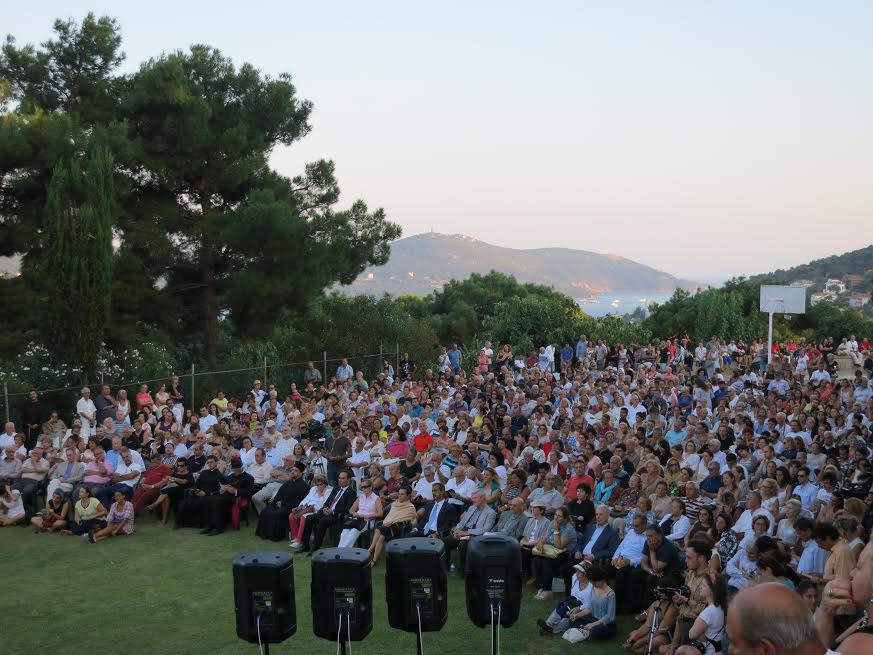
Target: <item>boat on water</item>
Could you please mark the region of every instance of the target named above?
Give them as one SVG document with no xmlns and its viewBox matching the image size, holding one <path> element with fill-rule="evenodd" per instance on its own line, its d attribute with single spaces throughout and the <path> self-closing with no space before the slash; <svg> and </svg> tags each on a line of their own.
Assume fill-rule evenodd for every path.
<svg viewBox="0 0 873 655">
<path fill-rule="evenodd" d="M 619 299 L 616 298 L 609 304 L 613 307 L 617 307 L 621 304 L 620 303 Z"/>
<path fill-rule="evenodd" d="M 648 301 L 648 299 L 646 298 L 641 298 L 640 300 L 639 298 L 639 303 L 642 304 L 646 304 Z"/>
</svg>

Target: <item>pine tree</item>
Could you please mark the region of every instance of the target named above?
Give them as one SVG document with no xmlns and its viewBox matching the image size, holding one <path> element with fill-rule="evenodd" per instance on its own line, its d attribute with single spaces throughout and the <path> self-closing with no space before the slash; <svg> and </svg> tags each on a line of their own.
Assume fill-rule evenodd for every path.
<svg viewBox="0 0 873 655">
<path fill-rule="evenodd" d="M 42 331 L 45 339 L 62 360 L 81 368 L 83 382 L 96 371 L 97 359 L 110 315 L 112 275 L 112 227 L 116 206 L 113 185 L 113 160 L 108 150 L 99 146 L 83 164 L 77 159 L 60 160 L 55 166 L 48 190 L 44 218 L 46 237 L 38 273 L 40 284 L 50 302 L 43 308 Z"/>
</svg>

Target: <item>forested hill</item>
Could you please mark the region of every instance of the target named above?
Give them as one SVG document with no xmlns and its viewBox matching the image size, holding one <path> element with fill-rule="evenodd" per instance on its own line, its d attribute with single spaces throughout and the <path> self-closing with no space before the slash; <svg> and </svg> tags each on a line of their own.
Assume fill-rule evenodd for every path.
<svg viewBox="0 0 873 655">
<path fill-rule="evenodd" d="M 682 279 L 623 257 L 567 248 L 517 249 L 501 247 L 466 236 L 424 233 L 397 240 L 391 244 L 390 258 L 386 265 L 367 268 L 350 286 L 338 288 L 342 293 L 379 295 L 386 293 L 396 296 L 406 294 L 425 295 L 441 287 L 451 279 L 462 280 L 474 273 L 486 274 L 492 270 L 511 275 L 521 282 L 546 285 L 571 297 L 580 298 L 599 292 L 672 292 L 676 287 L 692 290 L 702 285 Z"/>
<path fill-rule="evenodd" d="M 798 280 L 810 280 L 816 282 L 823 281 L 828 278 L 841 278 L 846 275 L 857 275 L 866 276 L 867 272 L 873 270 L 873 244 L 861 249 L 812 261 L 806 264 L 787 269 L 779 269 L 772 272 L 751 277 L 750 282 L 760 282 L 765 279 L 775 279 L 781 282 L 788 283 Z"/>
</svg>

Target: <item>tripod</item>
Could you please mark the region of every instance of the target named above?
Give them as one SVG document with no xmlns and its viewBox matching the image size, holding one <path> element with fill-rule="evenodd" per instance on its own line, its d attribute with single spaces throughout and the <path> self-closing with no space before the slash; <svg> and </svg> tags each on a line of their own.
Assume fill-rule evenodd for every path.
<svg viewBox="0 0 873 655">
<path fill-rule="evenodd" d="M 653 655 L 653 640 L 658 630 L 659 620 L 659 615 L 661 611 L 660 602 L 656 602 L 652 611 L 652 620 L 649 632 L 648 646 L 646 651 L 647 655 Z"/>
</svg>

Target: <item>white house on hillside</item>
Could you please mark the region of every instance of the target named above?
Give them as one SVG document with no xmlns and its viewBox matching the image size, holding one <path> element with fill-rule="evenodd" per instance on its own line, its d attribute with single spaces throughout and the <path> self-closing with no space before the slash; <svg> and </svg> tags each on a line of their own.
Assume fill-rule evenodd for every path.
<svg viewBox="0 0 873 655">
<path fill-rule="evenodd" d="M 850 294 L 848 302 L 849 306 L 853 308 L 860 308 L 869 303 L 871 298 L 871 294 L 864 292 L 857 292 Z"/>
<path fill-rule="evenodd" d="M 845 284 L 842 280 L 831 278 L 826 281 L 825 287 L 825 291 L 835 292 L 840 294 L 845 292 L 846 288 Z"/>
</svg>

